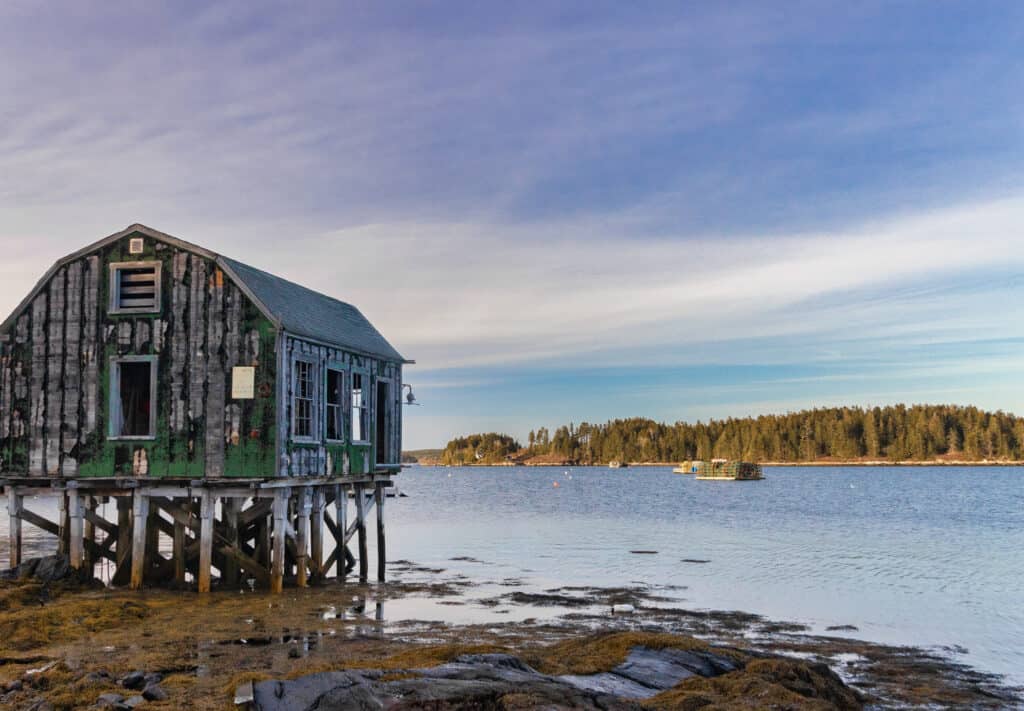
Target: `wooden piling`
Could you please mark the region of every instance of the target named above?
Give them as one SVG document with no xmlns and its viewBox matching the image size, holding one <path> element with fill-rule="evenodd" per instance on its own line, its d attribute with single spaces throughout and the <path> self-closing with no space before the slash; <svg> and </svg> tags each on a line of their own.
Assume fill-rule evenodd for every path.
<svg viewBox="0 0 1024 711">
<path fill-rule="evenodd" d="M 377 569 L 379 582 L 385 582 L 386 576 L 386 557 L 384 513 L 385 493 L 382 483 L 377 483 L 375 489 L 375 495 L 377 534 Z"/>
<path fill-rule="evenodd" d="M 9 560 L 10 568 L 16 568 L 22 561 L 22 521 L 21 516 L 23 500 L 23 496 L 17 492 L 16 487 L 8 487 L 9 540 Z"/>
<path fill-rule="evenodd" d="M 221 501 L 222 518 L 224 531 L 224 537 L 229 546 L 234 547 L 239 545 L 238 516 L 239 507 L 242 501 L 229 497 L 224 497 Z M 224 569 L 222 573 L 222 579 L 225 589 L 233 590 L 237 589 L 239 578 L 239 568 L 237 560 L 231 554 L 224 557 Z"/>
<path fill-rule="evenodd" d="M 361 582 L 366 582 L 368 578 L 368 556 L 366 522 L 366 510 L 365 487 L 361 482 L 354 485 L 357 520 L 357 533 L 359 553 L 359 578 Z"/>
<path fill-rule="evenodd" d="M 296 561 L 296 584 L 300 587 L 306 587 L 308 580 L 308 559 L 310 524 L 311 503 L 310 490 L 307 486 L 298 490 L 296 505 L 296 551 L 295 555 Z"/>
<path fill-rule="evenodd" d="M 68 503 L 67 492 L 59 489 L 57 498 L 58 508 L 58 555 L 68 555 L 68 544 L 69 540 L 68 531 Z"/>
<path fill-rule="evenodd" d="M 84 563 L 84 517 L 82 499 L 77 490 L 71 489 L 67 495 L 68 499 L 69 533 L 69 556 L 70 564 L 73 569 L 80 570 Z"/>
<path fill-rule="evenodd" d="M 86 516 L 84 526 L 84 537 L 85 541 L 84 558 L 84 569 L 92 571 L 96 561 L 93 552 L 96 546 L 96 526 L 93 519 L 96 515 L 96 511 L 98 504 L 96 497 L 90 496 L 85 497 L 85 510 Z"/>
<path fill-rule="evenodd" d="M 324 578 L 323 564 L 323 536 L 325 496 L 322 487 L 317 487 L 313 490 L 310 521 L 310 565 L 313 581 L 319 581 Z"/>
<path fill-rule="evenodd" d="M 346 486 L 338 484 L 336 488 L 335 508 L 336 512 L 335 541 L 335 563 L 337 567 L 337 578 L 342 581 L 346 580 L 348 570 L 347 559 L 344 553 L 347 549 L 346 535 L 348 526 L 347 514 L 348 506 L 348 492 Z"/>
<path fill-rule="evenodd" d="M 142 589 L 145 568 L 147 533 L 149 515 L 149 498 L 142 489 L 136 489 L 133 494 L 132 502 L 131 551 L 131 572 L 130 587 L 134 590 Z"/>
<path fill-rule="evenodd" d="M 271 593 L 282 593 L 283 587 L 285 550 L 289 496 L 289 491 L 283 488 L 276 491 L 274 496 L 273 507 L 272 551 L 271 572 Z"/>
<path fill-rule="evenodd" d="M 197 579 L 198 583 L 198 593 L 209 593 L 211 589 L 214 510 L 216 500 L 209 489 L 203 489 L 201 496 L 200 517 L 200 547 L 199 566 Z"/>
<path fill-rule="evenodd" d="M 132 550 L 132 522 L 133 500 L 130 496 L 117 496 L 116 500 L 118 519 L 116 547 L 116 559 L 115 572 L 110 582 L 114 585 L 124 585 L 129 581 Z"/>
<path fill-rule="evenodd" d="M 172 555 L 174 566 L 174 581 L 177 586 L 184 587 L 186 580 L 186 557 L 185 553 L 186 541 L 186 526 L 182 521 L 175 517 L 173 524 L 172 549 Z M 175 499 L 173 503 L 177 504 L 188 500 Z"/>
</svg>

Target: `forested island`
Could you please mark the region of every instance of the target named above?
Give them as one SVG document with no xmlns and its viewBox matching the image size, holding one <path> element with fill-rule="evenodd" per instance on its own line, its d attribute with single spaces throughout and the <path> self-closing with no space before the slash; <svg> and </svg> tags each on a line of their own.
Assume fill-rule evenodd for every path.
<svg viewBox="0 0 1024 711">
<path fill-rule="evenodd" d="M 939 405 L 897 405 L 871 408 L 849 407 L 823 408 L 778 415 L 666 424 L 643 418 L 618 419 L 601 424 L 582 423 L 560 426 L 552 432 L 543 426 L 530 432 L 525 446 L 508 434 L 492 433 L 476 434 L 452 439 L 434 462 L 422 458 L 420 462 L 450 465 L 495 464 L 565 464 L 598 465 L 613 461 L 632 462 L 676 462 L 717 457 L 779 463 L 839 462 L 924 462 L 928 461 L 997 462 L 1024 460 L 1024 418 L 1000 411 L 990 412 L 969 406 Z"/>
</svg>

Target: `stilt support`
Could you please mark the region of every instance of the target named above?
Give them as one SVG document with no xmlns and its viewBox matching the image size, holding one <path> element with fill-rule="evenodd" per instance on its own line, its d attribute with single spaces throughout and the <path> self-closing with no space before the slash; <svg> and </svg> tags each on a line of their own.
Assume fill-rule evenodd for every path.
<svg viewBox="0 0 1024 711">
<path fill-rule="evenodd" d="M 22 521 L 21 517 L 23 497 L 14 487 L 9 487 L 8 492 L 9 535 L 9 561 L 11 569 L 17 567 L 22 561 Z"/>
<path fill-rule="evenodd" d="M 82 503 L 82 499 L 77 490 L 72 489 L 68 491 L 69 517 L 69 554 L 70 564 L 73 569 L 80 570 L 84 563 L 84 513 Z"/>
<path fill-rule="evenodd" d="M 384 505 L 386 496 L 383 485 L 378 483 L 375 488 L 376 506 L 377 540 L 377 560 L 378 582 L 385 582 L 386 578 L 386 556 L 385 533 Z"/>
<path fill-rule="evenodd" d="M 133 493 L 132 505 L 131 550 L 131 573 L 130 586 L 134 591 L 142 588 L 145 568 L 147 533 L 147 524 L 149 517 L 149 499 L 142 490 L 136 489 Z"/>
<path fill-rule="evenodd" d="M 273 505 L 273 511 L 271 589 L 271 593 L 282 593 L 283 585 L 285 562 L 285 542 L 287 530 L 287 521 L 289 494 L 287 489 L 276 490 Z"/>
<path fill-rule="evenodd" d="M 208 489 L 204 489 L 201 495 L 200 520 L 200 545 L 199 566 L 197 579 L 198 583 L 198 592 L 207 594 L 211 589 L 213 536 L 214 508 L 216 500 Z"/>
<path fill-rule="evenodd" d="M 368 556 L 366 522 L 366 507 L 365 488 L 363 484 L 357 484 L 354 486 L 357 518 L 357 532 L 359 555 L 359 578 L 361 582 L 366 582 L 368 578 Z"/>
</svg>

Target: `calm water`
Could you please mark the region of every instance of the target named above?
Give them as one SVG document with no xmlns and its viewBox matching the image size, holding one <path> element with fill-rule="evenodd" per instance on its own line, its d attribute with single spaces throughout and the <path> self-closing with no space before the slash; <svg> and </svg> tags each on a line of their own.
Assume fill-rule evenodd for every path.
<svg viewBox="0 0 1024 711">
<path fill-rule="evenodd" d="M 818 632 L 831 625 L 856 625 L 860 630 L 849 635 L 880 642 L 966 648 L 961 660 L 1024 684 L 1024 468 L 770 468 L 761 482 L 698 481 L 665 468 L 414 468 L 402 472 L 399 485 L 410 497 L 387 500 L 389 557 L 447 569 L 483 582 L 518 577 L 537 589 L 571 585 L 617 586 L 638 583 L 685 586 L 685 604 L 695 608 L 738 609 L 808 624 Z M 0 540 L 0 557 L 6 562 L 6 534 Z M 6 512 L 0 507 L 0 530 L 6 533 Z M 638 549 L 658 551 L 656 555 L 632 555 Z M 481 562 L 451 561 L 465 555 Z M 684 563 L 683 559 L 709 560 L 706 564 Z M 26 538 L 36 530 L 26 525 Z"/>
<path fill-rule="evenodd" d="M 391 505 L 388 523 L 392 556 L 453 568 L 452 556 L 473 556 L 487 564 L 461 564 L 462 573 L 481 578 L 523 574 L 539 586 L 584 584 L 610 586 L 636 582 L 685 585 L 687 603 L 699 608 L 738 609 L 805 623 L 822 632 L 829 625 L 853 624 L 860 629 L 851 636 L 882 642 L 965 647 L 964 661 L 1024 683 L 1024 468 L 770 468 L 761 482 L 719 482 L 672 474 L 670 468 L 415 468 L 402 473 L 401 488 L 411 496 Z M 657 550 L 658 555 L 631 555 L 635 549 Z M 682 559 L 710 560 L 707 564 L 682 563 Z"/>
</svg>

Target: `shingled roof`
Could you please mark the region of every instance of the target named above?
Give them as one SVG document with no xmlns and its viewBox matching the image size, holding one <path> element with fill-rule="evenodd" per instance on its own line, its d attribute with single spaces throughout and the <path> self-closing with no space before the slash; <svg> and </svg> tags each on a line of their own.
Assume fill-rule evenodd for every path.
<svg viewBox="0 0 1024 711">
<path fill-rule="evenodd" d="M 220 257 L 219 261 L 228 267 L 227 271 L 234 274 L 278 321 L 285 330 L 292 334 L 346 347 L 360 352 L 394 361 L 404 361 L 403 357 L 396 351 L 356 307 L 229 258 Z"/>
<path fill-rule="evenodd" d="M 113 242 L 136 233 L 141 234 L 203 256 L 216 262 L 278 327 L 293 335 L 308 338 L 355 352 L 388 360 L 408 363 L 356 307 L 328 296 L 146 226 L 137 223 L 60 260 L 46 273 L 33 290 L 0 327 L 0 335 L 9 330 L 14 321 L 60 268 Z"/>
</svg>

